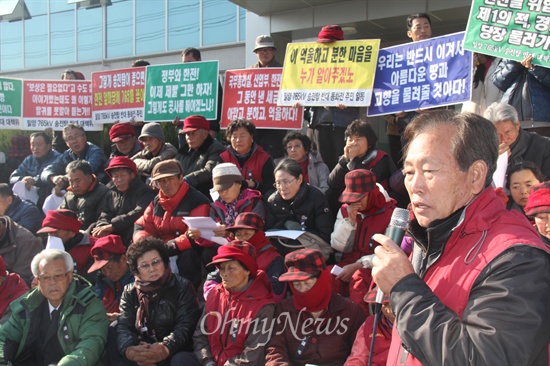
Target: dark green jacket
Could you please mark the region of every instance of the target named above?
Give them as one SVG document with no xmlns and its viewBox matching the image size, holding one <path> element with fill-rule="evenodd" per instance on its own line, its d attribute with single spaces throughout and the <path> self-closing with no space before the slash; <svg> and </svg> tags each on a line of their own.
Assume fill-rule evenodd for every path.
<svg viewBox="0 0 550 366">
<path fill-rule="evenodd" d="M 91 288 L 89 283 L 76 275 L 70 285 L 64 298 L 60 316 L 59 327 L 57 334 L 60 344 L 66 355 L 59 361 L 58 366 L 71 365 L 97 365 L 105 347 L 107 335 L 108 321 L 104 307 Z M 7 365 L 21 354 L 26 352 L 38 335 L 40 311 L 36 311 L 45 299 L 37 287 L 10 304 L 12 314 L 7 323 L 0 327 L 0 365 Z"/>
</svg>

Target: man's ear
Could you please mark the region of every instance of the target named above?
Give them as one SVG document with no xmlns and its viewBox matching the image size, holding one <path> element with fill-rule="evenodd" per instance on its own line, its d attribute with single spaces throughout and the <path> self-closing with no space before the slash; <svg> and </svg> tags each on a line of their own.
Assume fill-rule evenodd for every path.
<svg viewBox="0 0 550 366">
<path fill-rule="evenodd" d="M 409 38 L 413 39 L 412 38 L 412 33 L 409 29 L 407 32 L 408 39 Z"/>
<path fill-rule="evenodd" d="M 468 178 L 470 181 L 472 192 L 474 194 L 479 194 L 485 187 L 485 183 L 486 177 L 488 173 L 488 167 L 485 161 L 481 160 L 477 160 L 472 164 L 468 170 Z"/>
</svg>

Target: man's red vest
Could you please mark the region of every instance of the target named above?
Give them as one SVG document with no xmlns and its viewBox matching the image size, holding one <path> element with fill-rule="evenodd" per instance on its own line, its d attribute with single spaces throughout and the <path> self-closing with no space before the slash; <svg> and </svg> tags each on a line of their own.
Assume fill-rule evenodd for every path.
<svg viewBox="0 0 550 366">
<path fill-rule="evenodd" d="M 478 276 L 492 260 L 511 247 L 519 245 L 529 245 L 548 251 L 547 247 L 542 243 L 538 234 L 517 211 L 507 211 L 495 194 L 492 188 L 487 188 L 466 209 L 464 222 L 456 228 L 446 244 L 444 251 L 437 262 L 429 268 L 424 278 L 425 282 L 444 305 L 455 311 L 461 319 L 468 302 L 472 287 Z M 394 326 L 391 345 L 387 365 L 401 365 L 400 359 L 403 351 L 402 342 L 397 330 L 397 326 Z M 406 365 L 421 365 L 420 361 L 411 354 L 407 354 Z"/>
</svg>

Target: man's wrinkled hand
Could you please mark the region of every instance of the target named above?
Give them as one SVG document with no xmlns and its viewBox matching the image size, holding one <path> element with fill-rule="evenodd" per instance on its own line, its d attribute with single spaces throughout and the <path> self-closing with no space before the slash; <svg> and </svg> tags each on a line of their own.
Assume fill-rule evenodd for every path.
<svg viewBox="0 0 550 366">
<path fill-rule="evenodd" d="M 376 255 L 373 259 L 373 263 L 372 276 L 377 285 L 384 293 L 389 294 L 396 283 L 400 281 L 403 278 L 415 272 L 407 256 L 400 247 L 387 236 L 380 234 L 374 234 L 372 239 L 381 244 L 374 249 Z"/>
</svg>

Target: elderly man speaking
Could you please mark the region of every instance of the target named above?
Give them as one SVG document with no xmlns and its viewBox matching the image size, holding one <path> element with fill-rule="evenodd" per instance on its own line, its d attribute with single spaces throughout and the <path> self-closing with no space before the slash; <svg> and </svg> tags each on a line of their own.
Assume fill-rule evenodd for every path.
<svg viewBox="0 0 550 366">
<path fill-rule="evenodd" d="M 491 122 L 475 114 L 455 114 L 445 111 L 436 111 L 420 115 L 406 128 L 405 135 L 408 143 L 404 151 L 405 184 L 410 196 L 414 218 L 408 228 L 414 242 L 412 264 L 399 246 L 383 234 L 374 235 L 372 239 L 382 244 L 375 249 L 373 276 L 380 289 L 389 296 L 396 318 L 387 364 L 428 365 L 524 365 L 547 364 L 550 322 L 550 254 L 535 231 L 519 212 L 507 211 L 490 184 L 495 169 L 499 143 L 496 131 Z"/>
<path fill-rule="evenodd" d="M 0 364 L 27 365 L 96 365 L 102 355 L 106 341 L 108 322 L 102 303 L 92 291 L 89 283 L 73 274 L 73 260 L 68 253 L 55 249 L 45 249 L 34 257 L 31 265 L 32 271 L 38 282 L 38 286 L 25 294 L 10 305 L 12 314 L 7 323 L 0 328 Z"/>
</svg>

